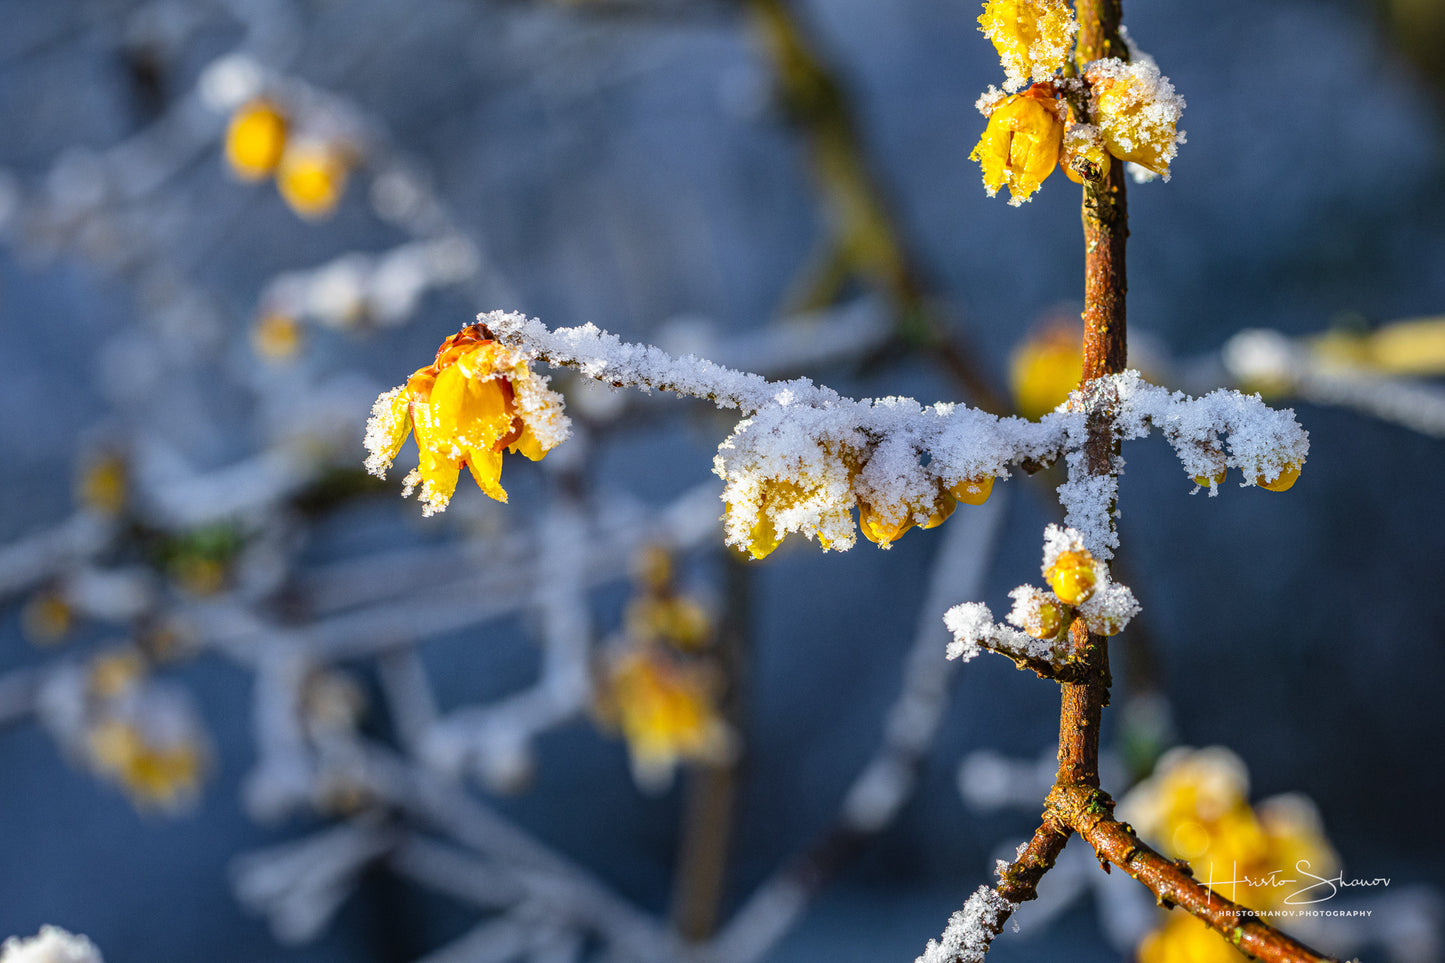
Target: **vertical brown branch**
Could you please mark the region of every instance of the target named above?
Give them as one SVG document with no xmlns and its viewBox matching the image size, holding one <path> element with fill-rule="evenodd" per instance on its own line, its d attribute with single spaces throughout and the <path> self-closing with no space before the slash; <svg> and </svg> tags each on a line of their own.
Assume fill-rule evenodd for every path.
<svg viewBox="0 0 1445 963">
<path fill-rule="evenodd" d="M 689 772 L 672 914 L 673 923 L 680 935 L 690 942 L 701 942 L 713 934 L 725 889 L 739 784 L 741 755 L 745 749 L 744 708 L 747 644 L 751 621 L 751 582 L 753 569 L 730 552 L 724 561 L 724 612 L 713 652 L 724 686 L 719 706 L 722 716 L 737 738 L 739 749 L 734 758 L 696 768 Z"/>
<path fill-rule="evenodd" d="M 1124 166 L 1115 163 L 1103 181 L 1086 185 L 1081 213 L 1085 244 L 1084 383 L 1124 371 L 1127 362 L 1125 300 L 1127 289 L 1125 246 L 1128 234 Z M 1106 638 L 1089 633 L 1080 621 L 1071 628 L 1074 656 L 1084 668 L 1082 680 L 1062 684 L 1058 784 L 1098 787 L 1099 727 L 1110 684 Z M 1119 37 L 1120 0 L 1077 0 L 1075 7 L 1080 26 L 1075 59 L 1080 74 L 1085 63 L 1124 49 Z M 1089 415 L 1086 466 L 1091 475 L 1112 473 L 1115 442 L 1110 416 L 1095 411 Z"/>
</svg>

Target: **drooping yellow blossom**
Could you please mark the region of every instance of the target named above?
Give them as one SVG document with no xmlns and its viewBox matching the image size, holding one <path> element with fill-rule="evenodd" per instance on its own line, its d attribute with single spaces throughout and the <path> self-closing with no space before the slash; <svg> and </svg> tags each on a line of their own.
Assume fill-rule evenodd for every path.
<svg viewBox="0 0 1445 963">
<path fill-rule="evenodd" d="M 959 502 L 974 506 L 982 505 L 988 500 L 995 482 L 994 476 L 989 475 L 972 478 L 966 478 L 951 486 L 947 491 Z"/>
<path fill-rule="evenodd" d="M 315 220 L 327 217 L 332 213 L 344 192 L 350 163 L 347 151 L 329 143 L 313 141 L 287 145 L 276 169 L 276 185 L 282 197 L 291 209 L 303 218 Z"/>
<path fill-rule="evenodd" d="M 921 529 L 926 530 L 936 527 L 948 519 L 954 511 L 959 500 L 951 490 L 941 486 L 931 501 L 915 505 L 905 501 L 902 506 L 903 515 L 899 518 L 894 518 L 876 510 L 865 500 L 859 499 L 859 529 L 872 542 L 886 548 L 917 524 Z M 931 512 L 924 522 L 919 523 L 916 516 L 924 510 Z"/>
<path fill-rule="evenodd" d="M 523 358 L 490 338 L 490 332 L 481 324 L 472 324 L 447 339 L 438 350 L 434 364 L 415 371 L 406 384 L 381 395 L 375 403 L 366 431 L 367 469 L 382 478 L 413 429 L 419 450 L 419 466 L 405 477 L 404 496 L 419 488 L 425 516 L 445 509 L 453 494 L 462 468 L 467 467 L 480 488 L 495 500 L 506 502 L 507 494 L 500 484 L 503 451 L 518 452 L 535 461 L 567 437 L 569 422 L 564 413 L 561 397 L 547 388 L 547 380 L 534 374 Z"/>
<path fill-rule="evenodd" d="M 734 738 L 716 710 L 714 676 L 701 666 L 683 664 L 656 646 L 644 646 L 623 651 L 608 667 L 601 685 L 597 707 L 602 720 L 620 730 L 627 743 L 635 777 L 644 788 L 661 789 L 670 783 L 675 767 L 682 761 L 721 762 L 730 757 Z"/>
<path fill-rule="evenodd" d="M 279 362 L 289 360 L 297 354 L 301 343 L 301 327 L 295 318 L 287 314 L 274 311 L 266 313 L 256 322 L 251 331 L 251 343 L 256 354 L 267 361 Z"/>
<path fill-rule="evenodd" d="M 266 100 L 253 100 L 244 105 L 233 115 L 228 126 L 224 146 L 225 156 L 233 173 L 242 180 L 253 181 L 264 179 L 275 171 L 286 146 L 288 124 L 286 118 L 274 104 Z"/>
<path fill-rule="evenodd" d="M 984 183 L 989 197 L 995 196 L 1001 187 L 1008 186 L 1011 195 L 1010 204 L 1017 206 L 1028 200 L 1058 164 L 1064 129 L 1055 95 L 1050 85 L 1036 84 L 1019 94 L 1011 95 L 992 108 L 986 129 L 970 156 L 981 164 Z"/>
<path fill-rule="evenodd" d="M 1184 132 L 1177 129 L 1185 103 L 1152 61 L 1145 59 L 1127 63 L 1116 58 L 1107 58 L 1090 64 L 1084 75 L 1090 87 L 1093 117 L 1109 153 L 1168 179 L 1170 162 L 1176 157 L 1178 145 L 1185 142 Z"/>
<path fill-rule="evenodd" d="M 1256 475 L 1256 485 L 1270 491 L 1283 492 L 1291 488 L 1300 476 L 1303 464 L 1291 463 L 1281 467 L 1272 479 L 1264 474 Z"/>
<path fill-rule="evenodd" d="M 1008 77 L 1005 89 L 1018 90 L 1031 78 L 1043 80 L 1062 67 L 1068 54 L 1077 25 L 1071 5 L 1063 0 L 986 0 L 983 13 L 978 19 L 981 31 L 994 44 Z"/>
<path fill-rule="evenodd" d="M 204 765 L 204 750 L 198 742 L 182 738 L 171 741 L 156 740 L 132 722 L 118 718 L 105 718 L 94 724 L 86 734 L 86 751 L 91 765 L 97 772 L 114 780 L 138 807 L 174 809 L 194 799 L 198 792 Z"/>
<path fill-rule="evenodd" d="M 755 560 L 763 559 L 775 550 L 789 531 L 803 530 L 816 535 L 821 546 L 826 550 L 836 542 L 845 548 L 851 545 L 854 528 L 852 510 L 856 502 L 853 492 L 853 480 L 857 473 L 856 457 L 850 453 L 838 458 L 825 451 L 827 464 L 818 472 L 801 472 L 794 478 L 772 478 L 759 482 L 753 501 L 743 503 L 727 502 L 728 516 L 753 517 L 745 546 Z M 794 518 L 807 519 L 803 524 L 795 524 Z"/>
<path fill-rule="evenodd" d="M 1022 417 L 1037 421 L 1064 402 L 1080 382 L 1083 369 L 1082 326 L 1075 322 L 1056 321 L 1048 324 L 1015 348 L 1010 358 L 1010 384 L 1016 410 Z"/>
</svg>

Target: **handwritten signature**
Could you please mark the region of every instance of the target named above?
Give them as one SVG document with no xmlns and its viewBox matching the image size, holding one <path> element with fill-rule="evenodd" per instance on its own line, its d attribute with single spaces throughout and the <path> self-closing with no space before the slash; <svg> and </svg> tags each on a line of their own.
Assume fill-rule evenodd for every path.
<svg viewBox="0 0 1445 963">
<path fill-rule="evenodd" d="M 1334 897 L 1342 889 L 1388 886 L 1392 880 L 1387 877 L 1363 878 L 1346 878 L 1343 871 L 1332 877 L 1322 877 L 1310 872 L 1310 860 L 1300 859 L 1295 866 L 1296 873 L 1313 881 L 1287 895 L 1282 902 L 1287 905 L 1306 905 L 1326 901 Z M 1230 887 L 1229 898 L 1234 901 L 1238 885 L 1271 889 L 1294 885 L 1306 880 L 1282 877 L 1285 870 L 1274 870 L 1261 876 L 1238 875 L 1237 863 L 1232 864 L 1231 879 L 1217 881 L 1214 877 L 1214 865 L 1210 863 L 1208 886 L 1212 892 L 1217 887 Z"/>
</svg>

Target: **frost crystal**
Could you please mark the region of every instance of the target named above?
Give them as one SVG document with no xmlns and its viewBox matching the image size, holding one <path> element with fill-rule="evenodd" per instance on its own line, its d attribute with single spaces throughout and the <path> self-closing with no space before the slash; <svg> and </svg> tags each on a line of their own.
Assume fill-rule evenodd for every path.
<svg viewBox="0 0 1445 963">
<path fill-rule="evenodd" d="M 930 940 L 923 954 L 914 963 L 982 963 L 992 942 L 1002 930 L 1004 923 L 1017 907 L 987 886 L 982 886 L 969 897 L 963 908 L 953 914 L 939 940 Z"/>
</svg>

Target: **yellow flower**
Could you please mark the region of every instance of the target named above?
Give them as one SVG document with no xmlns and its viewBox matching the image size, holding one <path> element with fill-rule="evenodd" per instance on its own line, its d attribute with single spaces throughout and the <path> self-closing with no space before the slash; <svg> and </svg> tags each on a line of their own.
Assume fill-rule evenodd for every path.
<svg viewBox="0 0 1445 963">
<path fill-rule="evenodd" d="M 323 218 L 331 214 L 345 190 L 349 161 L 346 152 L 337 146 L 320 142 L 311 142 L 287 146 L 276 169 L 276 183 L 281 196 L 294 212 L 304 218 L 313 220 Z"/>
<path fill-rule="evenodd" d="M 1038 420 L 1064 402 L 1082 378 L 1082 328 L 1076 323 L 1059 321 L 1050 324 L 1015 348 L 1010 361 L 1010 383 L 1016 409 L 1020 415 L 1031 420 Z"/>
<path fill-rule="evenodd" d="M 86 749 L 90 762 L 97 772 L 115 780 L 136 806 L 174 809 L 194 799 L 198 791 L 204 765 L 204 752 L 199 743 L 185 738 L 164 742 L 152 739 L 135 724 L 118 718 L 108 718 L 95 723 L 87 732 Z"/>
<path fill-rule="evenodd" d="M 1063 125 L 1052 89 L 1046 85 L 1037 84 L 1022 93 L 1007 97 L 992 110 L 984 133 L 969 158 L 981 163 L 984 184 L 989 197 L 995 196 L 1001 187 L 1008 186 L 1011 196 L 1010 204 L 1017 206 L 1030 198 L 1058 164 L 1063 134 Z"/>
<path fill-rule="evenodd" d="M 434 364 L 416 371 L 405 385 L 382 394 L 376 401 L 366 431 L 367 469 L 382 478 L 413 429 L 419 450 L 419 466 L 405 477 L 404 496 L 419 488 L 425 516 L 445 509 L 455 491 L 461 468 L 467 467 L 480 488 L 494 499 L 505 502 L 508 495 L 499 483 L 503 451 L 518 452 L 535 461 L 566 438 L 569 423 L 563 411 L 561 398 L 546 387 L 546 380 L 533 374 L 524 359 L 492 339 L 482 324 L 472 324 L 449 338 L 439 347 Z"/>
<path fill-rule="evenodd" d="M 265 314 L 256 322 L 251 331 L 251 339 L 253 350 L 265 360 L 275 362 L 286 361 L 294 357 L 300 348 L 301 338 L 300 326 L 295 318 L 285 314 L 273 311 Z"/>
<path fill-rule="evenodd" d="M 924 531 L 940 525 L 949 518 L 956 508 L 959 499 L 952 489 L 946 489 L 940 486 L 931 502 L 915 504 L 905 501 L 902 506 L 902 518 L 895 518 L 877 510 L 867 501 L 859 499 L 859 529 L 872 542 L 886 548 L 917 524 Z M 917 515 L 926 508 L 930 513 L 926 520 L 921 523 L 917 522 Z M 963 482 L 954 489 L 963 487 Z"/>
<path fill-rule="evenodd" d="M 1134 163 L 1167 180 L 1170 163 L 1177 154 L 1177 148 L 1186 138 L 1177 128 L 1184 104 L 1167 78 L 1162 76 L 1153 61 L 1143 60 L 1127 64 L 1115 57 L 1092 63 L 1084 74 L 1090 86 L 1093 116 L 1110 154 L 1122 160 Z"/>
<path fill-rule="evenodd" d="M 1205 882 L 1239 880 L 1248 882 L 1214 884 L 1220 894 L 1254 909 L 1278 908 L 1295 887 L 1270 884 L 1271 873 L 1278 879 L 1298 879 L 1297 862 L 1308 861 L 1310 872 L 1326 877 L 1339 863 L 1325 837 L 1315 807 L 1302 796 L 1278 796 L 1252 807 L 1248 801 L 1248 776 L 1242 761 L 1230 751 L 1217 747 L 1198 750 L 1179 748 L 1161 757 L 1152 776 L 1134 788 L 1119 805 L 1120 816 L 1129 820 L 1147 840 L 1155 843 L 1167 856 L 1188 860 L 1197 878 Z"/>
<path fill-rule="evenodd" d="M 1024 85 L 1030 76 L 1036 79 L 1046 78 L 1064 65 L 1077 26 L 1071 6 L 1063 0 L 986 0 L 983 13 L 978 19 L 981 31 L 994 45 L 1008 76 L 1007 89 L 1015 90 Z"/>
<path fill-rule="evenodd" d="M 701 667 L 683 665 L 654 647 L 643 647 L 623 652 L 607 670 L 597 708 L 603 721 L 618 728 L 627 742 L 635 776 L 644 788 L 661 789 L 670 783 L 674 769 L 681 761 L 722 762 L 730 757 L 734 737 L 715 709 L 713 676 Z"/>
<path fill-rule="evenodd" d="M 1183 911 L 1172 913 L 1164 925 L 1147 935 L 1137 950 L 1137 963 L 1240 963 L 1250 958 L 1229 944 L 1225 938 L 1202 922 Z"/>
<path fill-rule="evenodd" d="M 249 181 L 261 180 L 272 173 L 281 159 L 287 136 L 287 121 L 278 108 L 267 100 L 253 100 L 241 107 L 233 116 L 228 126 L 224 146 L 225 155 L 231 169 L 239 178 Z"/>
<path fill-rule="evenodd" d="M 1296 463 L 1289 463 L 1279 468 L 1273 477 L 1262 474 L 1256 476 L 1256 484 L 1269 491 L 1282 492 L 1292 487 L 1301 474 L 1302 464 Z"/>
<path fill-rule="evenodd" d="M 994 476 L 987 475 L 963 479 L 949 488 L 948 492 L 959 502 L 975 506 L 984 504 L 989 498 L 995 481 Z"/>
</svg>

